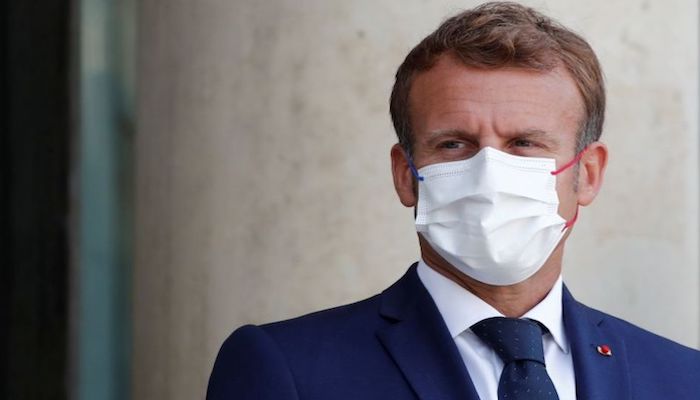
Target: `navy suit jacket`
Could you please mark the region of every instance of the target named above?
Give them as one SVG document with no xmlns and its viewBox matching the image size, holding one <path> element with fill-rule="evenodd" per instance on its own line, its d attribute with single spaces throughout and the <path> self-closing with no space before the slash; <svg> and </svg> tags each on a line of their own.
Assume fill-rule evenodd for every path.
<svg viewBox="0 0 700 400">
<path fill-rule="evenodd" d="M 250 325 L 239 328 L 225 341 L 218 355 L 209 382 L 207 399 L 304 400 L 381 400 L 423 399 L 428 400 L 479 399 L 460 355 L 431 297 L 422 284 L 413 265 L 401 279 L 382 293 L 364 301 L 282 322 L 259 326 Z M 564 287 L 563 296 L 563 314 L 566 332 L 571 344 L 578 399 L 620 400 L 625 399 L 700 399 L 700 352 L 680 345 L 581 304 Z M 600 355 L 596 346 L 606 344 L 612 349 L 612 356 Z"/>
</svg>

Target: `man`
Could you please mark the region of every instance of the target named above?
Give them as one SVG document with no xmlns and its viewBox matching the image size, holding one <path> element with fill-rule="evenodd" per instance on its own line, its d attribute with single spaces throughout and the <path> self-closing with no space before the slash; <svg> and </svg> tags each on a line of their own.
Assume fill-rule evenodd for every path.
<svg viewBox="0 0 700 400">
<path fill-rule="evenodd" d="M 561 281 L 563 248 L 578 215 L 578 207 L 591 204 L 602 185 L 608 150 L 599 140 L 604 119 L 605 97 L 601 71 L 595 54 L 583 39 L 534 10 L 513 3 L 489 3 L 450 18 L 412 50 L 399 69 L 391 100 L 391 113 L 400 142 L 390 149 L 394 184 L 402 205 L 415 208 L 421 259 L 396 283 L 379 295 L 358 303 L 270 325 L 241 327 L 223 345 L 210 378 L 208 399 L 697 399 L 700 395 L 700 353 L 576 302 Z"/>
</svg>

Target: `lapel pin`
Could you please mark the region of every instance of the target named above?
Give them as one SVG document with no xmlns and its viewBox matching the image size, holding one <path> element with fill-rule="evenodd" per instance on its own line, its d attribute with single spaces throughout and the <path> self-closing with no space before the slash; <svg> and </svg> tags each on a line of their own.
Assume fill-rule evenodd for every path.
<svg viewBox="0 0 700 400">
<path fill-rule="evenodd" d="M 612 354 L 611 348 L 607 345 L 598 345 L 597 348 L 598 353 L 604 356 L 610 357 Z"/>
</svg>

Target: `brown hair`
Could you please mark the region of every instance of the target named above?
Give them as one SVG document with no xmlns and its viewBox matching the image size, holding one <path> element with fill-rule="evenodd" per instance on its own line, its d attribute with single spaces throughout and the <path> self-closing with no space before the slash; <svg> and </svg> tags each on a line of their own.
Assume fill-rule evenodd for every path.
<svg viewBox="0 0 700 400">
<path fill-rule="evenodd" d="M 435 31 L 420 42 L 408 55 L 397 71 L 390 101 L 390 111 L 399 142 L 408 153 L 412 154 L 414 138 L 411 130 L 409 96 L 413 79 L 419 73 L 430 70 L 442 54 L 451 53 L 467 66 L 488 69 L 507 67 L 530 69 L 545 72 L 549 71 L 562 64 L 573 78 L 583 98 L 585 113 L 577 138 L 577 152 L 600 137 L 604 120 L 605 104 L 605 92 L 602 72 L 597 58 L 592 49 L 583 38 L 560 24 L 533 9 L 512 2 L 491 2 L 460 13 L 448 19 Z"/>
</svg>

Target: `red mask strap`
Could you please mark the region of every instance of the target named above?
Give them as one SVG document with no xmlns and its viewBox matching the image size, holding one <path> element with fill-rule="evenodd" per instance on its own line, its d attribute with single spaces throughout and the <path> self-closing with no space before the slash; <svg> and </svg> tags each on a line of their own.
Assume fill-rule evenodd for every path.
<svg viewBox="0 0 700 400">
<path fill-rule="evenodd" d="M 565 164 L 563 166 L 556 170 L 551 172 L 552 175 L 556 175 L 564 171 L 574 165 L 578 163 L 581 159 L 586 151 L 588 147 L 586 147 L 580 151 L 572 160 Z"/>
<path fill-rule="evenodd" d="M 579 207 L 577 204 L 576 212 L 574 216 L 571 220 L 567 221 L 566 222 L 562 230 L 563 231 L 573 226 L 577 220 L 579 213 Z"/>
</svg>

